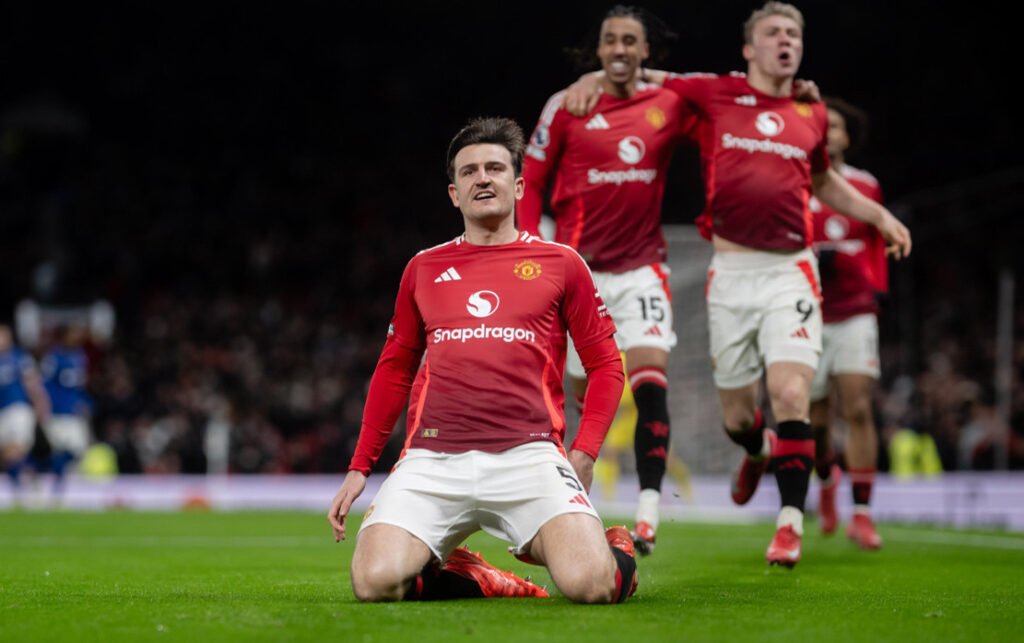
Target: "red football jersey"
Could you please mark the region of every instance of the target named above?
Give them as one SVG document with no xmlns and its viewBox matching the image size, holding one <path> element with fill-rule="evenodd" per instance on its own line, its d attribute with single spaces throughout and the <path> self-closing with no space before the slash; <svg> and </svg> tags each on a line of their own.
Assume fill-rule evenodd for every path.
<svg viewBox="0 0 1024 643">
<path fill-rule="evenodd" d="M 587 346 L 614 335 L 615 327 L 598 294 L 589 270 L 578 254 L 563 245 L 547 242 L 524 231 L 516 242 L 497 246 L 478 246 L 467 243 L 463 237 L 419 253 L 408 263 L 402 279 L 388 336 L 409 351 L 426 351 L 410 406 L 406 447 L 445 452 L 483 451 L 496 453 L 531 441 L 546 440 L 560 445 L 565 432 L 563 378 L 567 330 L 579 346 Z"/>
<path fill-rule="evenodd" d="M 796 251 L 810 245 L 812 238 L 812 219 L 808 204 L 812 193 L 811 175 L 828 170 L 829 161 L 825 148 L 827 118 L 824 104 L 799 102 L 790 97 L 775 97 L 757 91 L 748 84 L 745 74 L 735 72 L 727 76 L 704 74 L 670 75 L 664 87 L 679 94 L 688 109 L 696 112 L 698 119 L 697 139 L 700 146 L 705 187 L 706 208 L 699 220 L 702 234 L 709 239 L 713 233 L 727 240 L 754 248 L 777 251 Z"/>
<path fill-rule="evenodd" d="M 550 97 L 527 147 L 524 171 L 526 192 L 518 207 L 519 227 L 536 235 L 545 189 L 552 182 L 551 204 L 556 224 L 556 240 L 578 250 L 594 271 L 622 272 L 665 260 L 668 247 L 661 230 L 661 206 L 669 162 L 684 122 L 676 95 L 659 87 L 641 84 L 634 96 L 624 100 L 603 93 L 593 111 L 581 118 L 574 117 L 561 107 L 564 91 Z"/>
<path fill-rule="evenodd" d="M 835 251 L 834 270 L 822 271 L 822 312 L 825 323 L 837 322 L 859 314 L 878 312 L 876 293 L 888 291 L 888 269 L 885 240 L 874 226 L 835 212 L 813 197 L 810 204 L 814 219 L 814 250 L 830 249 Z M 882 203 L 882 194 L 878 181 L 869 173 L 844 164 L 837 169 L 845 179 L 867 197 Z"/>
</svg>

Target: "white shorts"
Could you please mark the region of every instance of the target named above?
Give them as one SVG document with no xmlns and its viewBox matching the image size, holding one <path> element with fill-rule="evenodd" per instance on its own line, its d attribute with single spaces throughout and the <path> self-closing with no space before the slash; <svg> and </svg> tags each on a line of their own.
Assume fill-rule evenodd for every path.
<svg viewBox="0 0 1024 643">
<path fill-rule="evenodd" d="M 441 562 L 471 534 L 481 529 L 513 544 L 520 553 L 546 522 L 562 514 L 585 513 L 599 519 L 570 464 L 555 445 L 549 442 L 532 442 L 495 454 L 475 450 L 462 453 L 440 453 L 424 449 L 409 449 L 384 482 L 366 513 L 360 531 L 373 524 L 384 523 L 398 526 L 424 542 Z"/>
<path fill-rule="evenodd" d="M 816 257 L 809 248 L 793 254 L 762 252 L 716 252 L 709 267 L 707 295 L 711 359 L 716 387 L 723 389 L 741 388 L 760 379 L 766 365 L 777 362 L 798 362 L 817 368 L 821 351 L 822 324 L 819 281 Z"/>
<path fill-rule="evenodd" d="M 811 390 L 811 401 L 824 399 L 828 395 L 831 376 L 839 374 L 863 374 L 878 380 L 880 373 L 880 364 L 878 342 L 878 324 L 876 315 L 868 313 L 854 316 L 839 322 L 825 324 L 823 330 L 823 350 L 820 363 Z"/>
<path fill-rule="evenodd" d="M 595 284 L 617 328 L 615 338 L 620 350 L 625 351 L 637 347 L 655 347 L 668 352 L 678 343 L 673 328 L 673 316 L 668 278 L 670 271 L 667 265 L 655 263 L 622 273 L 593 272 Z M 571 377 L 581 379 L 587 376 L 570 338 L 567 351 L 566 370 Z"/>
<path fill-rule="evenodd" d="M 88 420 L 82 416 L 63 414 L 51 416 L 42 426 L 44 432 L 50 444 L 53 451 L 66 451 L 77 457 L 81 455 L 88 446 L 90 433 Z"/>
<path fill-rule="evenodd" d="M 0 410 L 0 446 L 16 445 L 27 451 L 34 445 L 34 435 L 36 418 L 34 410 L 30 404 L 23 402 L 15 402 Z"/>
</svg>

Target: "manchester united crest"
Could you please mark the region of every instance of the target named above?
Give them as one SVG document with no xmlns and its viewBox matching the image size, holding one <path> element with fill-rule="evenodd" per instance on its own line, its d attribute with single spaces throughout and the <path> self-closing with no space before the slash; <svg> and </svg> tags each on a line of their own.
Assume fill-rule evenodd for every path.
<svg viewBox="0 0 1024 643">
<path fill-rule="evenodd" d="M 803 102 L 794 101 L 794 106 L 798 114 L 803 117 L 808 118 L 813 117 L 813 111 L 812 107 L 808 104 Z"/>
<path fill-rule="evenodd" d="M 645 118 L 654 128 L 659 129 L 665 125 L 667 121 L 667 118 L 663 110 L 657 107 L 651 107 L 645 111 Z"/>
<path fill-rule="evenodd" d="M 523 280 L 528 281 L 535 279 L 542 274 L 541 264 L 529 259 L 516 263 L 512 272 L 519 278 Z"/>
</svg>

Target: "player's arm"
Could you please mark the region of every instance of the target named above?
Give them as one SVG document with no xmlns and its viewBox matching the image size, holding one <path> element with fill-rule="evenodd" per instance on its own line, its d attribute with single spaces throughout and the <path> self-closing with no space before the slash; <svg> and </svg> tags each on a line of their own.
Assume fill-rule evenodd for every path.
<svg viewBox="0 0 1024 643">
<path fill-rule="evenodd" d="M 566 90 L 563 106 L 573 116 L 580 117 L 590 112 L 597 104 L 601 91 L 601 82 L 605 75 L 603 69 L 598 71 L 585 73 Z M 641 79 L 645 82 L 656 85 L 663 85 L 670 72 L 659 70 L 643 69 Z"/>
<path fill-rule="evenodd" d="M 601 82 L 606 72 L 602 70 L 584 74 L 566 90 L 564 105 L 565 109 L 572 115 L 580 117 L 590 112 L 596 105 L 600 95 Z M 665 70 L 643 69 L 641 79 L 646 83 L 666 87 L 680 94 L 684 99 L 691 98 L 698 98 L 698 96 L 689 96 L 684 84 L 675 83 L 670 86 L 666 84 L 670 77 L 679 78 L 679 76 Z M 815 82 L 809 80 L 795 79 L 793 87 L 793 97 L 801 101 L 810 102 L 819 102 L 823 99 Z"/>
<path fill-rule="evenodd" d="M 562 317 L 576 347 L 586 372 L 588 382 L 579 429 L 570 449 L 569 459 L 582 483 L 589 492 L 593 474 L 593 466 L 617 409 L 623 391 L 624 377 L 621 359 L 614 337 L 615 327 L 598 293 L 591 274 L 581 257 L 574 251 L 567 256 L 564 299 L 561 308 Z"/>
<path fill-rule="evenodd" d="M 876 227 L 888 244 L 887 254 L 894 256 L 897 260 L 910 255 L 912 244 L 910 232 L 886 207 L 864 195 L 854 187 L 833 168 L 829 167 L 824 171 L 812 174 L 812 183 L 815 196 L 829 207 L 836 211 Z"/>
<path fill-rule="evenodd" d="M 334 498 L 328 516 L 337 542 L 345 538 L 345 520 L 353 502 L 363 491 L 367 477 L 383 450 L 399 416 L 403 409 L 419 366 L 423 351 L 406 348 L 393 339 L 389 337 L 371 380 L 358 441 L 346 478 Z"/>
<path fill-rule="evenodd" d="M 545 193 L 552 173 L 557 168 L 565 143 L 567 115 L 559 109 L 562 98 L 562 91 L 549 98 L 527 146 L 524 158 L 523 174 L 526 186 L 523 196 L 517 204 L 516 211 L 518 229 L 540 236 L 539 227 L 543 210 Z"/>
<path fill-rule="evenodd" d="M 588 382 L 579 429 L 569 452 L 569 460 L 585 489 L 589 494 L 593 478 L 593 467 L 608 430 L 619 406 L 624 384 L 623 368 L 619 351 L 613 336 L 610 335 L 594 343 L 577 350 L 586 371 Z"/>
<path fill-rule="evenodd" d="M 414 262 L 410 262 L 403 275 L 387 340 L 370 382 L 360 433 L 347 476 L 332 502 L 328 515 L 337 542 L 346 537 L 345 520 L 353 502 L 364 490 L 367 477 L 382 452 L 409 395 L 425 349 L 424 325 L 415 302 L 412 290 Z"/>
</svg>

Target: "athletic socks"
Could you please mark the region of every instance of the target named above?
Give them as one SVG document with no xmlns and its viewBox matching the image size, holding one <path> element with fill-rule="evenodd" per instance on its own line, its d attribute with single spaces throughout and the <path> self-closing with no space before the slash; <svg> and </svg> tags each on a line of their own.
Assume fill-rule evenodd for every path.
<svg viewBox="0 0 1024 643">
<path fill-rule="evenodd" d="M 427 601 L 466 598 L 483 598 L 485 595 L 476 581 L 449 570 L 443 570 L 434 562 L 427 565 L 414 581 L 405 595 L 403 600 L 420 601 Z"/>
<path fill-rule="evenodd" d="M 814 463 L 814 437 L 808 421 L 790 420 L 779 423 L 777 430 L 777 441 L 771 462 L 779 489 L 782 507 L 792 507 L 802 512 L 804 508 L 809 482 L 810 473 Z"/>
<path fill-rule="evenodd" d="M 814 439 L 815 443 L 814 456 L 814 467 L 819 479 L 823 481 L 827 481 L 831 474 L 831 468 L 835 458 L 834 452 L 832 449 L 828 426 L 818 426 L 813 428 Z"/>
<path fill-rule="evenodd" d="M 758 407 L 755 411 L 755 416 L 753 424 L 748 428 L 732 431 L 726 427 L 725 431 L 730 440 L 744 448 L 751 457 L 756 459 L 762 452 L 764 441 L 764 423 L 762 411 Z"/>
<path fill-rule="evenodd" d="M 849 475 L 852 485 L 852 491 L 854 506 L 866 510 L 870 503 L 873 484 L 875 478 L 876 470 L 872 469 L 849 469 Z"/>
<path fill-rule="evenodd" d="M 670 436 L 669 416 L 667 405 L 667 377 L 662 369 L 651 367 L 641 367 L 629 373 L 629 381 L 633 394 L 638 413 L 634 442 L 637 469 L 641 490 L 650 489 L 659 491 L 666 468 L 666 462 Z"/>
<path fill-rule="evenodd" d="M 621 603 L 628 597 L 636 569 L 636 561 L 634 557 L 615 547 L 609 546 L 617 566 L 615 581 L 615 593 L 613 603 Z"/>
</svg>

